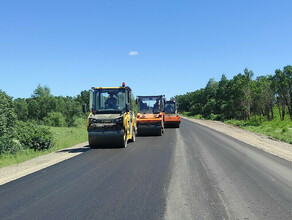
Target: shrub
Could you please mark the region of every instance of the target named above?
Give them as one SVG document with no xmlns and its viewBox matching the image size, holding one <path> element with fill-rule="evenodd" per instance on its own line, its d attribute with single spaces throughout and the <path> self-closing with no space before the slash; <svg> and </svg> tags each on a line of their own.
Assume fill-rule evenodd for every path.
<svg viewBox="0 0 292 220">
<path fill-rule="evenodd" d="M 31 123 L 29 123 L 19 122 L 18 137 L 20 143 L 24 146 L 31 149 L 38 150 L 43 150 L 51 148 L 53 145 L 53 138 L 52 134 L 49 129 L 49 128 Z"/>
<path fill-rule="evenodd" d="M 207 116 L 207 119 L 219 121 L 223 121 L 223 119 L 222 115 L 218 114 L 214 114 L 212 112 L 209 116 L 208 118 Z"/>
<path fill-rule="evenodd" d="M 64 117 L 61 112 L 50 112 L 44 119 L 45 126 L 46 125 L 56 127 L 63 127 L 67 126 L 65 115 Z"/>
<path fill-rule="evenodd" d="M 19 142 L 18 142 L 14 139 L 8 136 L 1 136 L 0 139 L 0 155 L 6 153 L 15 153 L 20 150 L 22 149 L 22 148 Z"/>
</svg>

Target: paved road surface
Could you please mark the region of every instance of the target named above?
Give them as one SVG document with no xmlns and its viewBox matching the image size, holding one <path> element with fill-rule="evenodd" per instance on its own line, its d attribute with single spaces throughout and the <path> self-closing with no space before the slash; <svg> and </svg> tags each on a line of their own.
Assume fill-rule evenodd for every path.
<svg viewBox="0 0 292 220">
<path fill-rule="evenodd" d="M 0 186 L 0 219 L 292 219 L 292 164 L 279 158 L 268 154 L 216 131 L 183 119 L 180 129 L 167 129 L 163 137 L 137 137 L 136 142 L 128 144 L 126 149 L 91 149 L 78 156 L 7 184 Z"/>
</svg>

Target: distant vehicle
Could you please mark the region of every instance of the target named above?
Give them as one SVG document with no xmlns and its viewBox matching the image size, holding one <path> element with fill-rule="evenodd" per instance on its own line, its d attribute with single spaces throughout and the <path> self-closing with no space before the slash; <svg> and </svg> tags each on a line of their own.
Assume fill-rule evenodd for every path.
<svg viewBox="0 0 292 220">
<path fill-rule="evenodd" d="M 181 118 L 179 114 L 177 112 L 177 105 L 176 101 L 166 101 L 165 104 L 165 127 L 174 127 L 179 128 L 181 122 Z"/>
<path fill-rule="evenodd" d="M 159 95 L 157 96 L 137 96 L 136 102 L 138 105 L 138 110 L 136 122 L 137 122 L 137 134 L 139 135 L 150 134 L 162 135 L 164 131 L 164 110 L 165 96 L 163 95 Z"/>
<path fill-rule="evenodd" d="M 126 147 L 128 140 L 135 142 L 136 120 L 134 114 L 131 110 L 130 101 L 131 93 L 131 89 L 123 83 L 121 87 L 92 87 L 92 90 L 90 90 L 90 113 L 87 120 L 88 139 L 90 147 L 92 148 L 104 146 L 104 147 L 108 146 L 109 147 L 113 146 Z"/>
</svg>

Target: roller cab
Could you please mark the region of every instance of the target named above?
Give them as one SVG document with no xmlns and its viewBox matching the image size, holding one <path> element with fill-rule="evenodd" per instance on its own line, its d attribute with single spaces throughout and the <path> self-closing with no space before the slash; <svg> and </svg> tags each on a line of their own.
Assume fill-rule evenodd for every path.
<svg viewBox="0 0 292 220">
<path fill-rule="evenodd" d="M 165 104 L 165 127 L 174 127 L 179 128 L 181 120 L 181 118 L 179 114 L 177 112 L 177 105 L 176 101 L 166 101 Z"/>
<path fill-rule="evenodd" d="M 129 140 L 130 141 L 135 141 L 136 121 L 134 114 L 131 109 L 130 101 L 131 95 L 131 89 L 124 84 L 120 87 L 93 87 L 90 91 L 90 113 L 87 119 L 88 140 L 91 148 L 104 147 L 126 147 Z"/>
<path fill-rule="evenodd" d="M 137 124 L 137 134 L 140 135 L 161 135 L 164 131 L 164 103 L 165 99 L 163 94 L 158 96 L 138 96 L 136 100 L 136 102 L 138 105 L 138 111 L 136 120 Z"/>
</svg>

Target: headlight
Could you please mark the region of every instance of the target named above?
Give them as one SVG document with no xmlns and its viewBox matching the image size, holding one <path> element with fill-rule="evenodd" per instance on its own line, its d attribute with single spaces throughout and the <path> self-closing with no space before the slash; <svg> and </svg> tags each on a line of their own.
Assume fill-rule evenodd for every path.
<svg viewBox="0 0 292 220">
<path fill-rule="evenodd" d="M 98 119 L 93 118 L 89 118 L 89 125 L 96 124 L 100 123 L 101 121 Z"/>
<path fill-rule="evenodd" d="M 97 123 L 98 122 L 97 119 L 91 118 L 89 118 L 89 123 Z"/>
<path fill-rule="evenodd" d="M 120 118 L 116 118 L 115 121 L 117 123 L 122 123 L 123 121 L 123 117 L 118 117 Z"/>
</svg>

